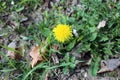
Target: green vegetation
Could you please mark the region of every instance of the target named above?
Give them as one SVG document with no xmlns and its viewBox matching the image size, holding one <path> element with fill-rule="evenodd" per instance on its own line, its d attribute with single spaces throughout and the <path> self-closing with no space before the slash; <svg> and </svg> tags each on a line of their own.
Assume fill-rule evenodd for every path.
<svg viewBox="0 0 120 80">
<path fill-rule="evenodd" d="M 105 2 L 101 0 L 80 0 L 81 2 L 81 6 L 73 6 L 65 3 L 70 2 L 66 0 L 61 0 L 61 2 L 59 3 L 54 3 L 54 4 L 50 10 L 44 10 L 43 8 L 43 18 L 41 18 L 41 22 L 37 22 L 33 21 L 34 22 L 29 25 L 20 25 L 23 24 L 19 22 L 19 19 L 15 19 L 15 20 L 19 25 L 13 32 L 9 32 L 5 31 L 6 35 L 3 37 L 7 37 L 11 34 L 21 34 L 27 38 L 26 44 L 23 46 L 24 50 L 30 50 L 29 48 L 33 46 L 33 44 L 41 45 L 43 40 L 47 41 L 47 45 L 45 46 L 48 51 L 46 54 L 43 54 L 44 56 L 47 60 L 44 60 L 39 64 L 35 67 L 31 69 L 30 65 L 30 61 L 23 57 L 23 59 L 21 60 L 9 59 L 11 58 L 7 57 L 5 52 L 0 51 L 0 54 L 4 59 L 5 60 L 0 62 L 0 75 L 5 77 L 5 80 L 7 80 L 11 77 L 15 80 L 22 80 L 20 79 L 27 80 L 33 80 L 31 79 L 38 80 L 44 80 L 46 74 L 50 71 L 57 75 L 57 73 L 55 73 L 54 69 L 61 68 L 63 73 L 66 74 L 69 69 L 74 70 L 75 66 L 76 67 L 77 63 L 82 62 L 82 60 L 76 60 L 75 56 L 70 57 L 69 53 L 77 44 L 82 43 L 76 51 L 81 55 L 84 52 L 88 53 L 93 56 L 92 57 L 92 61 L 90 65 L 90 71 L 92 75 L 97 75 L 97 72 L 100 66 L 99 62 L 103 59 L 108 59 L 112 56 L 116 54 L 119 55 L 120 51 L 120 22 L 120 2 L 116 2 L 113 0 L 109 0 Z M 11 4 L 12 0 L 1 0 L 0 3 L 0 14 L 10 14 L 14 11 L 18 16 L 21 12 L 21 14 L 26 14 L 30 15 L 31 13 L 37 11 L 43 4 L 44 6 L 44 1 L 42 0 L 15 0 L 14 4 Z M 67 24 L 71 26 L 72 28 L 77 30 L 78 36 L 78 37 L 73 36 L 73 39 L 65 43 L 61 43 L 55 40 L 52 32 L 53 28 L 58 24 Z M 58 53 L 56 54 L 60 56 L 60 63 L 57 65 L 50 61 L 52 53 Z M 97 27 L 99 23 L 100 22 L 104 20 L 106 22 L 105 26 L 100 28 L 99 30 Z M 59 46 L 58 50 L 53 49 L 51 45 L 55 44 Z M 63 11 L 68 8 L 69 6 L 73 11 L 74 12 L 71 12 Z M 4 28 L 4 30 L 9 30 L 6 28 L 9 28 L 6 24 Z M 0 20 L 0 24 L 4 24 L 4 20 Z M 6 50 L 9 50 L 9 48 L 2 47 Z M 0 43 L 1 45 L 8 46 L 3 44 L 5 43 Z M 29 53 L 23 53 L 23 56 L 27 54 Z M 68 13 L 70 13 L 71 14 L 69 16 Z M 20 40 L 22 39 L 17 39 Z"/>
</svg>

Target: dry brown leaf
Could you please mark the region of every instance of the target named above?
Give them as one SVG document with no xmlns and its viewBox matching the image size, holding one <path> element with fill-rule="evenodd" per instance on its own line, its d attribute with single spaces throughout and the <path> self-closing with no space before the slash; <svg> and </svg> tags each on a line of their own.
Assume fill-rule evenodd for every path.
<svg viewBox="0 0 120 80">
<path fill-rule="evenodd" d="M 38 46 L 34 46 L 30 52 L 31 53 L 29 53 L 32 58 L 31 64 L 32 68 L 39 62 L 43 60 L 42 56 L 40 54 L 40 47 Z"/>
<path fill-rule="evenodd" d="M 100 73 L 107 72 L 108 71 L 112 71 L 116 69 L 116 68 L 120 66 L 120 59 L 112 59 L 105 61 L 106 60 L 102 60 L 101 63 L 101 69 L 97 72 Z"/>
<path fill-rule="evenodd" d="M 97 29 L 101 29 L 100 28 L 105 26 L 106 24 L 106 22 L 107 21 L 103 20 L 100 22 L 99 23 L 97 27 Z"/>
<path fill-rule="evenodd" d="M 8 47 L 13 49 L 17 51 L 9 50 L 8 51 L 6 55 L 12 59 L 21 59 L 22 57 L 21 52 L 22 54 L 22 48 L 20 47 L 17 48 L 16 44 L 18 43 L 15 41 L 11 42 L 8 46 Z"/>
</svg>

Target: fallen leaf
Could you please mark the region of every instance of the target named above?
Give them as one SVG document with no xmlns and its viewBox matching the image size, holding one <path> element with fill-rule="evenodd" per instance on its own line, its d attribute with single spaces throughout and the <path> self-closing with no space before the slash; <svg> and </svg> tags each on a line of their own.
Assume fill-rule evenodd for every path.
<svg viewBox="0 0 120 80">
<path fill-rule="evenodd" d="M 31 53 L 29 53 L 32 58 L 31 64 L 32 68 L 39 62 L 43 60 L 42 56 L 40 54 L 40 47 L 38 46 L 34 46 L 30 52 Z"/>
<path fill-rule="evenodd" d="M 21 59 L 22 57 L 21 52 L 22 54 L 22 48 L 20 47 L 17 48 L 16 44 L 17 46 L 17 42 L 15 41 L 11 42 L 8 46 L 8 48 L 12 49 L 13 50 L 8 50 L 7 54 L 5 55 L 11 58 L 12 59 Z"/>
<path fill-rule="evenodd" d="M 107 72 L 108 71 L 112 71 L 116 69 L 116 68 L 120 66 L 120 59 L 112 59 L 105 61 L 106 60 L 102 60 L 101 63 L 101 69 L 97 72 L 100 73 Z"/>
<path fill-rule="evenodd" d="M 97 29 L 101 29 L 100 28 L 105 26 L 106 24 L 106 22 L 107 21 L 103 20 L 100 22 L 99 23 L 97 27 Z"/>
</svg>

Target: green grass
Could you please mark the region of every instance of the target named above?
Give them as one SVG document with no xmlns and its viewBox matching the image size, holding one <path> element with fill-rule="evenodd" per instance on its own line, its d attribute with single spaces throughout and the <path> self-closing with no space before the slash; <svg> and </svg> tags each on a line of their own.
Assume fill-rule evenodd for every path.
<svg viewBox="0 0 120 80">
<path fill-rule="evenodd" d="M 43 9 L 44 17 L 40 23 L 38 23 L 34 22 L 34 23 L 28 26 L 24 26 L 20 24 L 18 28 L 13 32 L 9 32 L 4 36 L 8 36 L 12 33 L 19 33 L 26 37 L 27 37 L 27 41 L 25 45 L 24 44 L 24 49 L 30 50 L 27 46 L 31 47 L 34 45 L 30 42 L 33 41 L 35 45 L 36 44 L 40 45 L 42 41 L 42 40 L 46 40 L 49 44 L 45 47 L 48 49 L 47 56 L 45 54 L 45 56 L 48 60 L 49 61 L 44 61 L 32 69 L 31 70 L 30 63 L 25 57 L 21 60 L 14 60 L 7 57 L 6 56 L 4 52 L 0 51 L 0 55 L 3 56 L 4 60 L 3 62 L 0 62 L 0 79 L 3 75 L 4 76 L 6 80 L 10 79 L 10 76 L 12 76 L 12 79 L 17 80 L 33 80 L 31 79 L 40 80 L 44 80 L 47 71 L 53 70 L 57 68 L 62 68 L 63 73 L 67 73 L 65 72 L 69 70 L 67 69 L 74 69 L 77 63 L 77 61 L 80 62 L 81 60 L 79 61 L 74 58 L 76 57 L 71 57 L 70 58 L 69 53 L 76 44 L 82 43 L 77 50 L 80 54 L 83 52 L 89 52 L 93 57 L 92 61 L 90 65 L 91 74 L 95 76 L 100 66 L 99 64 L 101 59 L 109 59 L 109 57 L 120 53 L 120 24 L 120 1 L 116 2 L 111 0 L 104 2 L 101 0 L 81 0 L 82 5 L 82 9 L 81 9 L 77 6 L 70 6 L 73 10 L 74 12 L 70 15 L 63 13 L 63 9 L 64 10 L 69 7 L 66 5 L 66 1 L 62 0 L 59 5 L 58 3 L 54 4 L 52 8 L 48 11 L 44 10 Z M 25 10 L 27 14 L 34 12 L 44 4 L 43 0 L 23 0 L 15 1 L 15 5 L 11 5 L 11 0 L 7 1 L 1 0 L 0 3 L 0 14 L 5 14 L 9 13 L 10 14 L 15 11 L 18 16 L 20 12 L 21 13 L 25 14 L 24 13 Z M 74 36 L 74 38 L 70 40 L 72 41 L 62 44 L 60 43 L 55 40 L 52 33 L 52 29 L 58 24 L 67 24 L 71 26 L 73 28 L 77 30 L 79 36 L 77 37 Z M 55 65 L 50 61 L 50 57 L 52 53 L 54 53 L 55 52 L 61 56 L 59 65 Z M 107 21 L 106 22 L 106 26 L 102 28 L 98 30 L 97 31 L 97 27 L 98 23 L 103 20 Z M 56 44 L 61 48 L 57 51 L 51 48 L 52 43 L 53 44 Z M 10 50 L 10 48 L 7 48 L 7 45 L 4 45 L 4 42 L 1 47 L 7 49 L 5 50 Z M 0 23 L 4 23 L 4 20 L 1 20 Z M 9 25 L 5 25 L 5 30 L 8 26 Z M 20 23 L 19 21 L 16 22 Z M 18 39 L 21 40 L 23 39 Z"/>
</svg>

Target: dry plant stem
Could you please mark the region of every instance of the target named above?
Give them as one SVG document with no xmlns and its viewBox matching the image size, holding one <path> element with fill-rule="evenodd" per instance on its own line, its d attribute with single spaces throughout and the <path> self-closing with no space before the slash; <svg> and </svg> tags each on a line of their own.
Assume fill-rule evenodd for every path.
<svg viewBox="0 0 120 80">
<path fill-rule="evenodd" d="M 57 53 L 53 53 L 51 57 L 52 57 L 52 59 L 55 64 L 59 64 L 59 60 L 56 54 Z"/>
<path fill-rule="evenodd" d="M 55 52 L 53 53 L 52 53 L 51 57 L 53 61 L 55 64 L 59 64 L 59 60 Z M 57 45 L 53 45 L 53 49 L 58 50 L 58 46 Z"/>
</svg>

